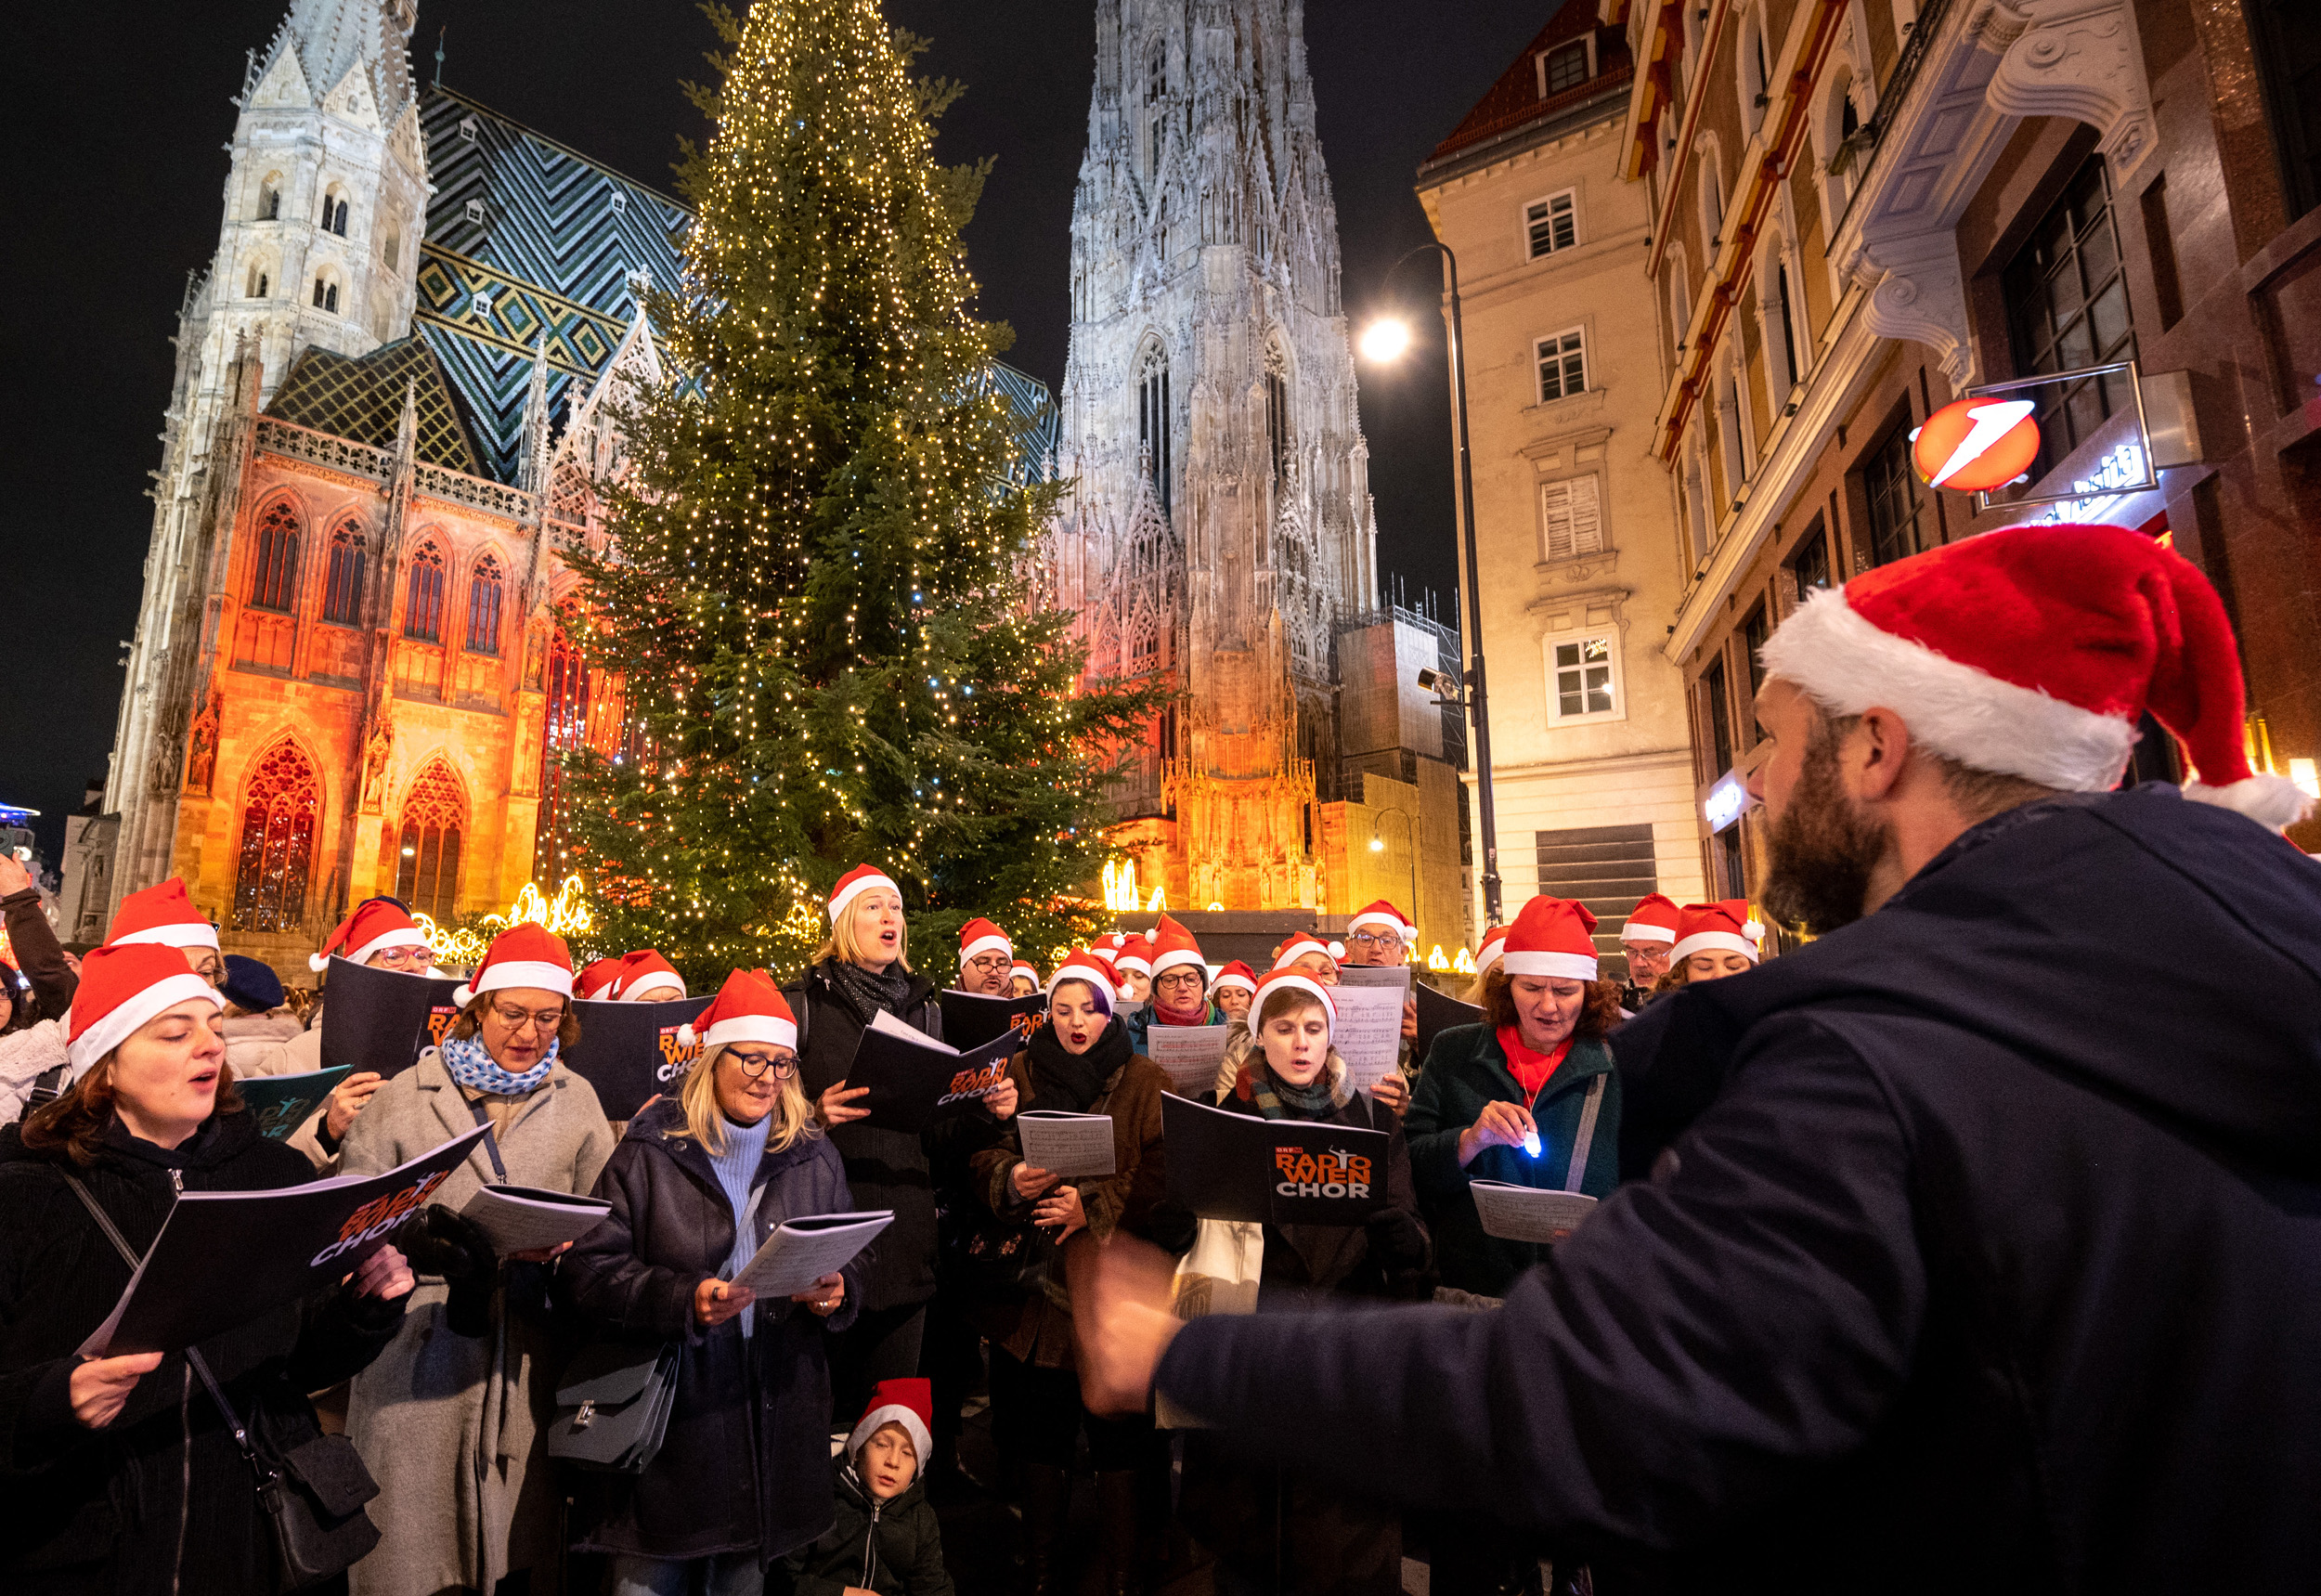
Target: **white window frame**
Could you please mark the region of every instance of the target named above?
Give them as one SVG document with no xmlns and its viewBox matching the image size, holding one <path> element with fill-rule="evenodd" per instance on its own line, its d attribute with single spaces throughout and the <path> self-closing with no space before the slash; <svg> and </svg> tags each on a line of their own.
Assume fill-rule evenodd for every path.
<svg viewBox="0 0 2321 1596">
<path fill-rule="evenodd" d="M 473 225 L 482 225 L 486 219 L 486 207 L 484 200 L 472 198 L 465 201 L 463 214 L 466 221 Z"/>
<path fill-rule="evenodd" d="M 1595 36 L 1590 32 L 1580 39 L 1561 41 L 1537 53 L 1535 57 L 1535 76 L 1537 99 L 1549 98 L 1547 69 L 1549 58 L 1577 43 L 1583 49 L 1584 71 L 1583 84 L 1598 75 L 1597 49 Z"/>
<path fill-rule="evenodd" d="M 1524 203 L 1520 215 L 1526 260 L 1536 261 L 1575 249 L 1583 241 L 1577 201 L 1577 188 L 1574 187 L 1554 191 Z M 1549 208 L 1550 223 L 1553 217 L 1552 207 L 1559 201 L 1564 201 L 1571 222 L 1571 242 L 1562 244 L 1550 243 L 1545 251 L 1537 249 L 1534 232 L 1534 212 Z"/>
<path fill-rule="evenodd" d="M 1547 718 L 1550 728 L 1617 721 L 1626 719 L 1625 679 L 1622 657 L 1622 628 L 1615 622 L 1562 630 L 1542 638 L 1542 656 L 1546 678 Z M 1572 669 L 1581 672 L 1583 704 L 1586 697 L 1586 657 L 1571 668 L 1558 665 L 1558 648 L 1572 645 L 1581 648 L 1596 641 L 1608 645 L 1603 666 L 1607 669 L 1610 707 L 1570 714 L 1562 712 L 1560 670 Z"/>
<path fill-rule="evenodd" d="M 1589 391 L 1588 342 L 1585 327 L 1571 327 L 1534 339 L 1534 364 L 1536 402 L 1542 405 L 1557 403 L 1580 396 Z M 1545 352 L 1550 344 L 1555 345 L 1561 372 L 1561 363 L 1566 353 L 1562 346 L 1564 339 L 1579 339 L 1578 350 L 1581 365 L 1581 386 L 1575 390 L 1566 387 L 1558 395 L 1549 396 L 1545 391 L 1541 369 L 1545 363 Z"/>
<path fill-rule="evenodd" d="M 1538 541 L 1541 563 L 1557 564 L 1601 555 L 1611 547 L 1604 516 L 1602 478 L 1595 471 L 1541 482 L 1538 486 L 1539 518 Z M 1556 526 L 1559 514 L 1566 524 L 1565 545 L 1560 551 L 1556 546 Z"/>
</svg>

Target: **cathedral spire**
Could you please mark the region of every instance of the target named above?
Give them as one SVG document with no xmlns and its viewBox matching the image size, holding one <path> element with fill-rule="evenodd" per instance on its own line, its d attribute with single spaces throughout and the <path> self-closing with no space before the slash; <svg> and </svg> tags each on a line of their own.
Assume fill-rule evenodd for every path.
<svg viewBox="0 0 2321 1596">
<path fill-rule="evenodd" d="M 351 71 L 362 69 L 383 123 L 391 124 L 414 97 L 414 85 L 407 46 L 416 22 L 416 0 L 293 0 L 267 53 L 268 60 L 284 46 L 293 50 L 312 93 L 319 99 L 340 84 Z"/>
</svg>

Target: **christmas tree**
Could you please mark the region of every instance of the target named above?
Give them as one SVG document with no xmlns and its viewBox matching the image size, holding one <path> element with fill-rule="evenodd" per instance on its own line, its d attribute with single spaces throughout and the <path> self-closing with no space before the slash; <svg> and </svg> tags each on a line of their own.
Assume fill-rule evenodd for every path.
<svg viewBox="0 0 2321 1596">
<path fill-rule="evenodd" d="M 1153 708 L 1146 694 L 1078 691 L 1083 658 L 1063 615 L 1036 607 L 1027 569 L 1033 538 L 1059 492 L 1017 470 L 1028 426 L 991 381 L 1011 331 L 978 318 L 960 235 L 989 165 L 944 170 L 933 161 L 932 123 L 959 89 L 912 72 L 922 42 L 888 29 L 873 0 L 760 0 L 746 20 L 707 6 L 727 45 L 716 87 L 693 89 L 715 133 L 679 167 L 694 212 L 684 281 L 648 305 L 678 380 L 637 400 L 625 419 L 629 463 L 608 499 L 608 546 L 567 556 L 585 579 L 570 625 L 598 664 L 623 672 L 634 751 L 616 760 L 578 757 L 574 841 L 599 889 L 605 942 L 659 948 L 698 982 L 742 965 L 797 970 L 823 935 L 826 889 L 855 863 L 875 862 L 903 885 L 921 958 L 941 968 L 940 940 L 973 914 L 1000 918 L 1028 952 L 1085 933 L 1079 895 L 1101 868 L 1108 756 Z"/>
</svg>

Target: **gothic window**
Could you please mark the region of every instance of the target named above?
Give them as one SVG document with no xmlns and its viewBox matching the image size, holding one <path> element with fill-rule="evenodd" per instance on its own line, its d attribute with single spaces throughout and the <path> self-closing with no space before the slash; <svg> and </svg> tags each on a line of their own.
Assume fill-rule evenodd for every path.
<svg viewBox="0 0 2321 1596">
<path fill-rule="evenodd" d="M 499 655 L 503 585 L 500 566 L 495 556 L 487 553 L 477 562 L 471 577 L 466 649 L 469 653 L 490 655 Z"/>
<path fill-rule="evenodd" d="M 413 783 L 403 804 L 395 894 L 416 912 L 427 914 L 441 923 L 455 919 L 458 878 L 465 810 L 461 787 L 441 759 L 432 761 Z"/>
<path fill-rule="evenodd" d="M 1583 331 L 1576 329 L 1539 340 L 1537 346 L 1540 403 L 1546 403 L 1583 394 L 1587 388 L 1586 360 Z"/>
<path fill-rule="evenodd" d="M 1154 40 L 1148 51 L 1145 101 L 1148 108 L 1149 147 L 1148 160 L 1148 172 L 1157 172 L 1162 156 L 1165 124 L 1162 104 L 1168 91 L 1165 41 Z"/>
<path fill-rule="evenodd" d="M 1705 248 L 1711 264 L 1720 244 L 1724 214 L 1724 202 L 1718 165 L 1720 153 L 1712 142 L 1701 150 L 1700 197 L 1704 235 L 1707 240 Z"/>
<path fill-rule="evenodd" d="M 1287 472 L 1291 448 L 1289 394 L 1285 357 L 1278 344 L 1268 349 L 1265 378 L 1267 429 L 1273 477 L 1277 486 Z"/>
<path fill-rule="evenodd" d="M 391 228 L 383 233 L 382 240 L 382 257 L 383 265 L 390 269 L 397 267 L 399 255 L 399 232 Z"/>
<path fill-rule="evenodd" d="M 301 529 L 296 514 L 288 502 L 278 500 L 261 516 L 256 530 L 255 551 L 247 602 L 252 607 L 287 614 L 294 612 Z"/>
<path fill-rule="evenodd" d="M 1172 502 L 1171 406 L 1168 360 L 1164 350 L 1157 344 L 1148 345 L 1139 362 L 1139 445 L 1163 515 L 1170 514 Z"/>
<path fill-rule="evenodd" d="M 256 266 L 252 266 L 247 284 L 246 297 L 262 300 L 269 297 L 270 282 L 269 273 Z"/>
<path fill-rule="evenodd" d="M 263 932 L 291 932 L 302 928 L 320 802 L 320 786 L 313 765 L 294 744 L 285 738 L 262 755 L 252 771 L 244 802 L 235 892 L 234 921 L 238 929 Z"/>
<path fill-rule="evenodd" d="M 1761 11 L 1752 8 L 1743 17 L 1741 40 L 1736 54 L 1736 64 L 1741 75 L 1740 89 L 1744 127 L 1753 135 L 1762 123 L 1764 111 L 1770 103 L 1770 83 Z"/>
<path fill-rule="evenodd" d="M 1782 360 L 1775 370 L 1776 385 L 1781 391 L 1773 396 L 1776 409 L 1785 401 L 1788 390 L 1804 378 L 1804 372 L 1799 363 L 1793 294 L 1784 257 L 1777 262 L 1772 277 L 1773 294 L 1767 306 L 1769 319 L 1777 326 Z"/>
<path fill-rule="evenodd" d="M 329 551 L 323 620 L 331 624 L 349 626 L 358 625 L 366 563 L 367 540 L 363 532 L 352 524 L 343 524 L 332 532 Z"/>
<path fill-rule="evenodd" d="M 318 275 L 314 284 L 313 296 L 314 307 L 334 315 L 339 309 L 339 285 L 323 275 Z"/>
<path fill-rule="evenodd" d="M 543 879 L 561 879 L 564 856 L 569 846 L 570 815 L 563 776 L 564 755 L 587 746 L 590 697 L 589 668 L 560 627 L 551 640 L 545 680 L 545 734 L 542 746 L 541 816 L 536 837 L 535 875 Z"/>
<path fill-rule="evenodd" d="M 403 632 L 407 638 L 428 642 L 441 642 L 445 589 L 445 567 L 442 555 L 432 543 L 421 546 L 412 557 Z"/>
<path fill-rule="evenodd" d="M 1537 259 L 1558 250 L 1570 249 L 1575 242 L 1575 215 L 1573 193 L 1566 191 L 1530 205 L 1525 214 L 1530 257 Z"/>
<path fill-rule="evenodd" d="M 324 230 L 339 236 L 345 236 L 347 229 L 348 201 L 334 188 L 325 195 L 322 205 L 321 225 Z"/>
<path fill-rule="evenodd" d="M 257 210 L 257 219 L 270 221 L 279 219 L 280 212 L 280 191 L 278 177 L 270 175 L 261 188 Z"/>
</svg>

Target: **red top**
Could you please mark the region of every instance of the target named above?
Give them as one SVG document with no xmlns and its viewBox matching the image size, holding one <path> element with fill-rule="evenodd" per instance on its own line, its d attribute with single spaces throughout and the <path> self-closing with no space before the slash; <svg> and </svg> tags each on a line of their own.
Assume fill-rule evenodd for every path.
<svg viewBox="0 0 2321 1596">
<path fill-rule="evenodd" d="M 1536 1097 L 1570 1051 L 1573 1038 L 1569 1036 L 1551 1052 L 1543 1054 L 1531 1049 L 1521 1042 L 1518 1026 L 1498 1028 L 1498 1039 L 1509 1061 L 1511 1070 L 1525 1092 L 1527 1103 Z"/>
</svg>

